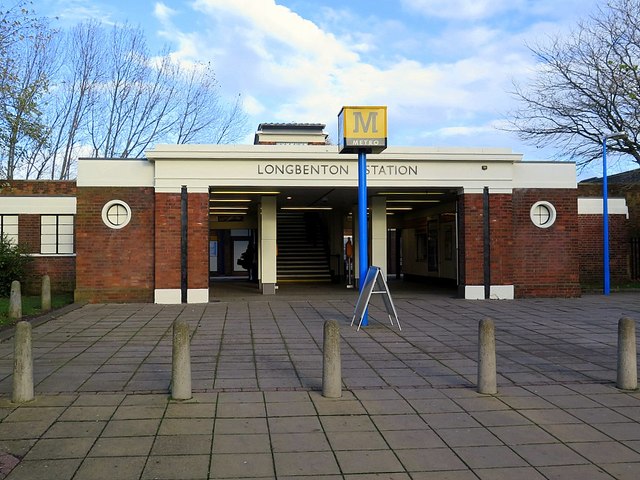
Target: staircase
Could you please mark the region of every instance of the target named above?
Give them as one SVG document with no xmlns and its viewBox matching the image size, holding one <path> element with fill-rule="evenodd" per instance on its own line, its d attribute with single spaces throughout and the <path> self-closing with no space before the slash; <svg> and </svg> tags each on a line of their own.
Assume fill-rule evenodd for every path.
<svg viewBox="0 0 640 480">
<path fill-rule="evenodd" d="M 277 283 L 322 282 L 331 282 L 329 261 L 326 249 L 326 228 L 318 218 L 310 221 L 309 214 L 306 219 L 304 213 L 292 212 L 283 212 L 277 214 L 277 243 L 278 247 L 277 266 Z"/>
</svg>

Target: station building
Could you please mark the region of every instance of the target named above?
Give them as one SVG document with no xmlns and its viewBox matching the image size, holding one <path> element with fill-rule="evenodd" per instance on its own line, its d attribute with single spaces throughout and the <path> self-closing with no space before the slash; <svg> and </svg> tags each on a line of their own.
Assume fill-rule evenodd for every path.
<svg viewBox="0 0 640 480">
<path fill-rule="evenodd" d="M 76 182 L 6 181 L 0 188 L 0 216 L 2 232 L 27 245 L 33 257 L 32 276 L 49 272 L 55 289 L 74 289 L 76 301 L 109 302 L 201 303 L 209 301 L 220 278 L 254 279 L 256 292 L 276 296 L 279 284 L 301 282 L 309 284 L 347 281 L 345 241 L 368 241 L 371 265 L 379 266 L 386 276 L 423 281 L 425 289 L 438 282 L 456 286 L 459 296 L 467 299 L 580 296 L 580 263 L 601 253 L 581 250 L 581 224 L 601 220 L 602 208 L 595 200 L 578 198 L 575 163 L 523 161 L 522 155 L 505 148 L 390 147 L 367 158 L 369 239 L 357 237 L 357 155 L 339 154 L 337 146 L 328 144 L 323 124 L 260 124 L 253 145 L 155 145 L 143 159 L 79 159 Z M 627 215 L 624 199 L 610 199 L 611 226 L 623 225 Z M 354 248 L 354 275 L 358 276 L 358 248 Z"/>
</svg>

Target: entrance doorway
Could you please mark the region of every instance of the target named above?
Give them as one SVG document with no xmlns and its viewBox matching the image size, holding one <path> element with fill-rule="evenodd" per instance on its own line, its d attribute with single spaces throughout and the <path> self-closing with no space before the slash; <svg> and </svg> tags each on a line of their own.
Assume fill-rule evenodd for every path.
<svg viewBox="0 0 640 480">
<path fill-rule="evenodd" d="M 253 281 L 257 280 L 257 262 L 256 231 L 252 229 L 216 229 L 210 231 L 210 249 L 209 268 L 211 280 L 246 280 Z"/>
<path fill-rule="evenodd" d="M 357 276 L 357 241 L 352 213 L 357 202 L 354 188 L 317 189 L 279 186 L 278 190 L 251 188 L 210 187 L 209 199 L 209 265 L 211 289 L 215 282 L 234 282 L 261 291 L 264 284 L 272 286 L 274 294 L 279 285 L 301 284 L 321 286 L 328 283 L 342 284 L 345 289 L 347 282 L 345 235 L 352 237 L 353 259 L 352 277 Z M 369 188 L 369 199 L 373 217 L 369 217 L 369 261 L 377 260 L 384 269 L 388 279 L 409 280 L 435 285 L 455 286 L 459 282 L 458 261 L 460 256 L 457 205 L 459 191 L 454 188 L 413 188 Z M 265 244 L 261 244 L 261 235 L 268 243 L 268 255 L 264 254 Z M 268 198 L 270 206 L 265 210 L 264 204 Z M 373 243 L 373 235 L 376 225 L 378 229 Z"/>
</svg>

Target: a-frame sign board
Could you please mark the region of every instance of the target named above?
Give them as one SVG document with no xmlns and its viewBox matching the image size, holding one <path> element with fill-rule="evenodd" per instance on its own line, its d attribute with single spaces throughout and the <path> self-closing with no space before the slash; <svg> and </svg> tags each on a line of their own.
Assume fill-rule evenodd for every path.
<svg viewBox="0 0 640 480">
<path fill-rule="evenodd" d="M 392 300 L 386 280 L 379 267 L 371 266 L 368 271 L 356 305 L 354 315 L 351 322 L 352 326 L 358 317 L 358 332 L 359 330 L 365 313 L 370 301 L 372 294 L 381 294 L 392 326 L 395 320 L 400 331 L 401 329 L 396 310 Z"/>
</svg>

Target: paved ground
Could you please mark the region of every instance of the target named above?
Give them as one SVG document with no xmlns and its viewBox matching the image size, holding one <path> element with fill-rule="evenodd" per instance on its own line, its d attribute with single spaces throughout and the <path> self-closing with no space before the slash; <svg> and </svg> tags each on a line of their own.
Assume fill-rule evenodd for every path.
<svg viewBox="0 0 640 480">
<path fill-rule="evenodd" d="M 126 305 L 88 305 L 34 328 L 33 335 L 37 400 L 23 406 L 11 405 L 12 340 L 0 343 L 0 453 L 0 478 L 14 479 L 211 479 L 215 478 L 432 479 L 640 479 L 640 393 L 615 389 L 617 322 L 622 315 L 640 319 L 640 297 L 637 293 L 550 300 L 474 301 L 403 291 L 394 296 L 403 331 L 390 326 L 382 309 L 371 306 L 371 326 L 358 332 L 349 326 L 356 296 L 350 291 L 329 295 L 313 291 L 305 295 L 231 297 L 205 305 L 188 306 Z M 171 323 L 181 316 L 192 326 L 193 401 L 170 402 Z M 486 397 L 475 392 L 478 320 L 489 316 L 496 321 L 500 394 Z M 344 396 L 336 401 L 321 397 L 323 321 L 332 318 L 341 322 Z"/>
</svg>

